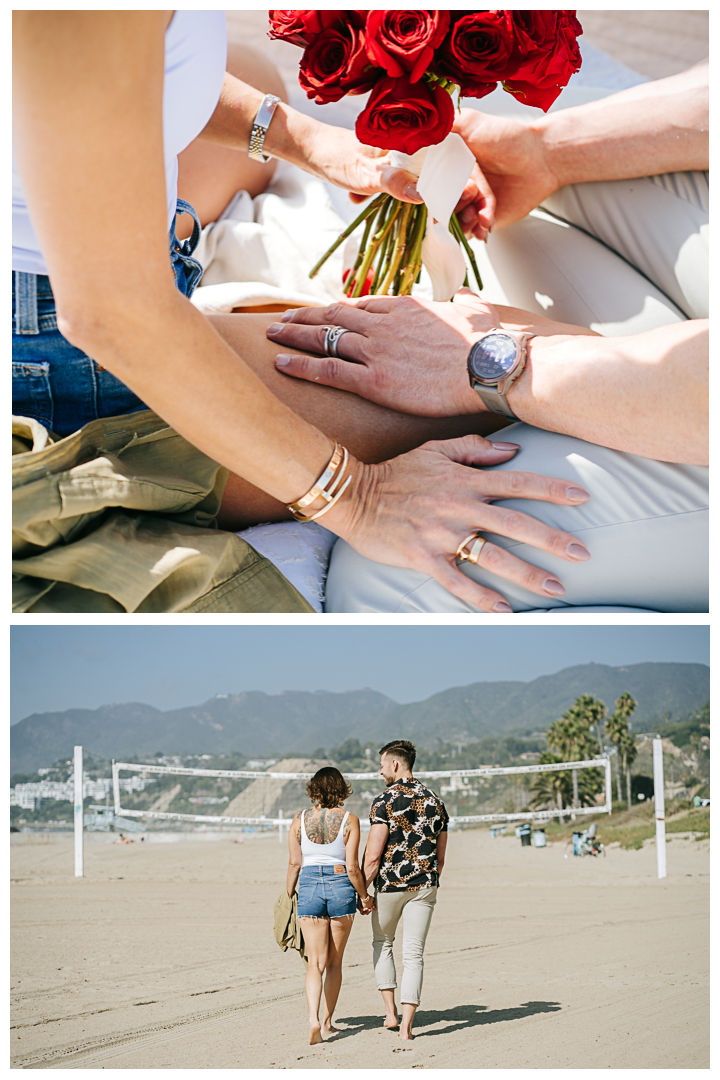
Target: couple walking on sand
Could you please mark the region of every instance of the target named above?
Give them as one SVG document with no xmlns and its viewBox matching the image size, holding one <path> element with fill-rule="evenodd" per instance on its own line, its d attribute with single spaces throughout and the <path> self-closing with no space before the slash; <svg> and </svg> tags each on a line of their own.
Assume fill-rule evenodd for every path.
<svg viewBox="0 0 720 1080">
<path fill-rule="evenodd" d="M 331 1024 L 342 981 L 342 960 L 356 912 L 372 916 L 374 971 L 385 1008 L 384 1027 L 399 1031 L 401 1039 L 411 1041 L 414 1016 L 419 1005 L 423 978 L 423 952 L 437 896 L 447 842 L 448 814 L 440 798 L 412 775 L 417 750 L 408 740 L 394 740 L 381 748 L 380 772 L 387 789 L 373 801 L 370 810 L 370 831 L 361 864 L 359 860 L 360 826 L 358 817 L 342 809 L 353 790 L 337 768 L 327 767 L 319 770 L 306 787 L 314 808 L 296 813 L 290 830 L 287 893 L 291 898 L 297 890 L 297 907 L 308 960 L 306 979 L 311 1044 L 322 1042 L 338 1030 Z M 396 929 L 403 918 L 403 975 L 400 994 L 402 1017 L 398 1016 L 395 998 L 397 982 L 393 950 Z M 374 882 L 374 896 L 367 890 Z"/>
</svg>

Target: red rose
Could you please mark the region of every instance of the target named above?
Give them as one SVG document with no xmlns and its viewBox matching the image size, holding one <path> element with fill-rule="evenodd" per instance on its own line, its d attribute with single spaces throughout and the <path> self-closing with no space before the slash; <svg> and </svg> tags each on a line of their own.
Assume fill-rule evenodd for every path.
<svg viewBox="0 0 720 1080">
<path fill-rule="evenodd" d="M 269 37 L 286 41 L 304 47 L 311 43 L 324 29 L 343 25 L 345 18 L 345 13 L 340 10 L 269 10 L 270 24 Z"/>
<path fill-rule="evenodd" d="M 576 38 L 582 33 L 582 28 L 573 11 L 531 10 L 513 10 L 510 14 L 513 24 L 516 42 L 516 54 L 519 62 L 516 70 L 504 87 L 526 104 L 539 107 L 546 111 L 567 84 L 571 76 L 580 69 L 582 60 Z"/>
<path fill-rule="evenodd" d="M 519 62 L 514 58 L 515 35 L 509 11 L 476 11 L 460 17 L 454 24 L 451 31 L 438 53 L 435 68 L 437 73 L 446 75 L 459 85 L 463 96 L 482 97 L 491 92 L 498 82 L 513 76 Z"/>
<path fill-rule="evenodd" d="M 409 72 L 411 83 L 416 82 L 425 72 L 433 57 L 435 50 L 444 38 L 450 23 L 449 11 L 395 10 L 373 10 L 368 13 L 366 27 L 367 37 L 366 46 L 369 58 L 377 65 L 385 69 L 391 77 L 398 78 Z"/>
<path fill-rule="evenodd" d="M 309 97 L 321 104 L 337 101 L 348 93 L 365 93 L 380 75 L 380 69 L 371 66 L 365 51 L 363 32 L 354 28 L 348 23 L 341 28 L 325 30 L 306 48 L 300 63 L 299 82 Z"/>
<path fill-rule="evenodd" d="M 422 81 L 413 84 L 406 75 L 397 79 L 383 78 L 375 85 L 365 108 L 356 121 L 356 133 L 360 142 L 388 150 L 399 150 L 411 155 L 423 147 L 440 143 L 451 130 L 454 119 L 454 106 L 449 93 L 437 84 L 429 85 Z"/>
</svg>

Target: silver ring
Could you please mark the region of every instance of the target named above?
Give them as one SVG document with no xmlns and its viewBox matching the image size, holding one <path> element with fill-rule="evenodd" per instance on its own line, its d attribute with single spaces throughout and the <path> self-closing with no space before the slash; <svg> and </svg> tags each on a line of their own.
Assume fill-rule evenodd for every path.
<svg viewBox="0 0 720 1080">
<path fill-rule="evenodd" d="M 348 329 L 335 325 L 330 326 L 323 326 L 322 329 L 325 330 L 325 335 L 323 347 L 325 354 L 336 358 L 340 358 L 337 349 L 337 345 L 340 338 L 343 334 L 349 332 Z"/>
<path fill-rule="evenodd" d="M 487 541 L 477 533 L 472 533 L 458 546 L 455 555 L 459 562 L 468 561 L 474 564 L 478 563 L 480 554 Z M 471 547 L 466 551 L 466 546 L 473 540 Z"/>
</svg>

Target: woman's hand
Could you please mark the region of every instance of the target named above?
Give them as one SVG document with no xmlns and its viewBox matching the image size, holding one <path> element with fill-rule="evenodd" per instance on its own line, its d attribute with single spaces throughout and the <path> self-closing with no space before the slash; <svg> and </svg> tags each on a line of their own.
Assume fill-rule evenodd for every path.
<svg viewBox="0 0 720 1080">
<path fill-rule="evenodd" d="M 417 176 L 392 164 L 388 152 L 359 142 L 352 131 L 321 124 L 313 139 L 303 146 L 306 160 L 296 162 L 304 169 L 335 185 L 350 191 L 350 199 L 358 204 L 373 194 L 385 192 L 402 201 L 421 203 L 422 199 L 417 192 Z M 495 202 L 492 190 L 479 168 L 475 167 L 458 204 L 458 209 L 471 205 L 474 209 L 473 223 L 475 236 L 484 241 L 487 237 L 495 214 Z"/>
<path fill-rule="evenodd" d="M 589 499 L 587 492 L 568 481 L 519 472 L 484 472 L 477 468 L 507 462 L 517 448 L 514 444 L 495 444 L 478 436 L 428 444 L 377 466 L 352 462 L 352 497 L 341 499 L 324 517 L 329 527 L 347 540 L 361 554 L 380 563 L 411 568 L 433 576 L 454 595 L 486 612 L 511 612 L 504 596 L 469 579 L 456 565 L 456 548 L 474 531 L 489 532 L 530 544 L 568 561 L 586 561 L 591 555 L 573 535 L 550 527 L 523 513 L 491 505 L 494 500 L 513 498 L 538 499 L 562 505 L 577 505 Z M 478 565 L 543 597 L 564 595 L 565 589 L 555 576 L 529 564 L 489 541 L 484 544 Z"/>
<path fill-rule="evenodd" d="M 375 908 L 375 901 L 373 897 L 368 894 L 365 905 L 364 906 L 361 899 L 359 896 L 357 904 L 358 910 L 362 915 L 370 914 Z"/>
<path fill-rule="evenodd" d="M 438 303 L 406 297 L 366 297 L 323 308 L 301 308 L 283 313 L 282 322 L 269 325 L 266 335 L 276 343 L 311 353 L 323 353 L 324 325 L 335 323 L 352 331 L 339 338 L 340 359 L 281 353 L 276 359 L 276 368 L 286 374 L 349 391 L 382 405 L 406 413 L 433 417 L 454 416 L 486 411 L 470 384 L 467 368 L 468 353 L 477 335 L 500 325 L 498 310 L 467 289 L 462 289 L 452 303 Z"/>
</svg>

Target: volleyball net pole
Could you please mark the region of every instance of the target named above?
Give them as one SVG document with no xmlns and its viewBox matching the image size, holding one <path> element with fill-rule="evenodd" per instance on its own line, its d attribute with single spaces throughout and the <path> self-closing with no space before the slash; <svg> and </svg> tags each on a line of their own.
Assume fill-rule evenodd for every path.
<svg viewBox="0 0 720 1080">
<path fill-rule="evenodd" d="M 84 877 L 83 822 L 83 746 L 75 745 L 74 750 L 74 858 L 75 864 L 74 877 Z"/>
<path fill-rule="evenodd" d="M 218 815 L 194 815 L 173 812 L 125 809 L 121 806 L 120 791 L 120 771 L 127 771 L 155 775 L 202 776 L 217 779 L 243 779 L 310 780 L 315 773 L 294 773 L 242 770 L 221 770 L 174 766 L 149 765 L 112 761 L 114 808 L 116 816 L 142 818 L 208 824 L 277 827 L 281 843 L 284 828 L 289 828 L 291 818 L 283 817 L 283 811 L 278 818 L 260 817 L 234 817 Z M 436 779 L 528 775 L 595 768 L 603 768 L 605 776 L 605 801 L 603 805 L 526 810 L 513 813 L 491 813 L 450 817 L 451 824 L 465 824 L 500 821 L 545 821 L 570 815 L 581 816 L 612 812 L 612 792 L 610 760 L 606 757 L 581 761 L 506 767 L 486 767 L 475 769 L 420 771 L 413 774 L 416 779 Z M 378 772 L 344 773 L 347 780 L 378 780 Z M 369 825 L 369 820 L 363 819 L 362 824 Z"/>
</svg>

